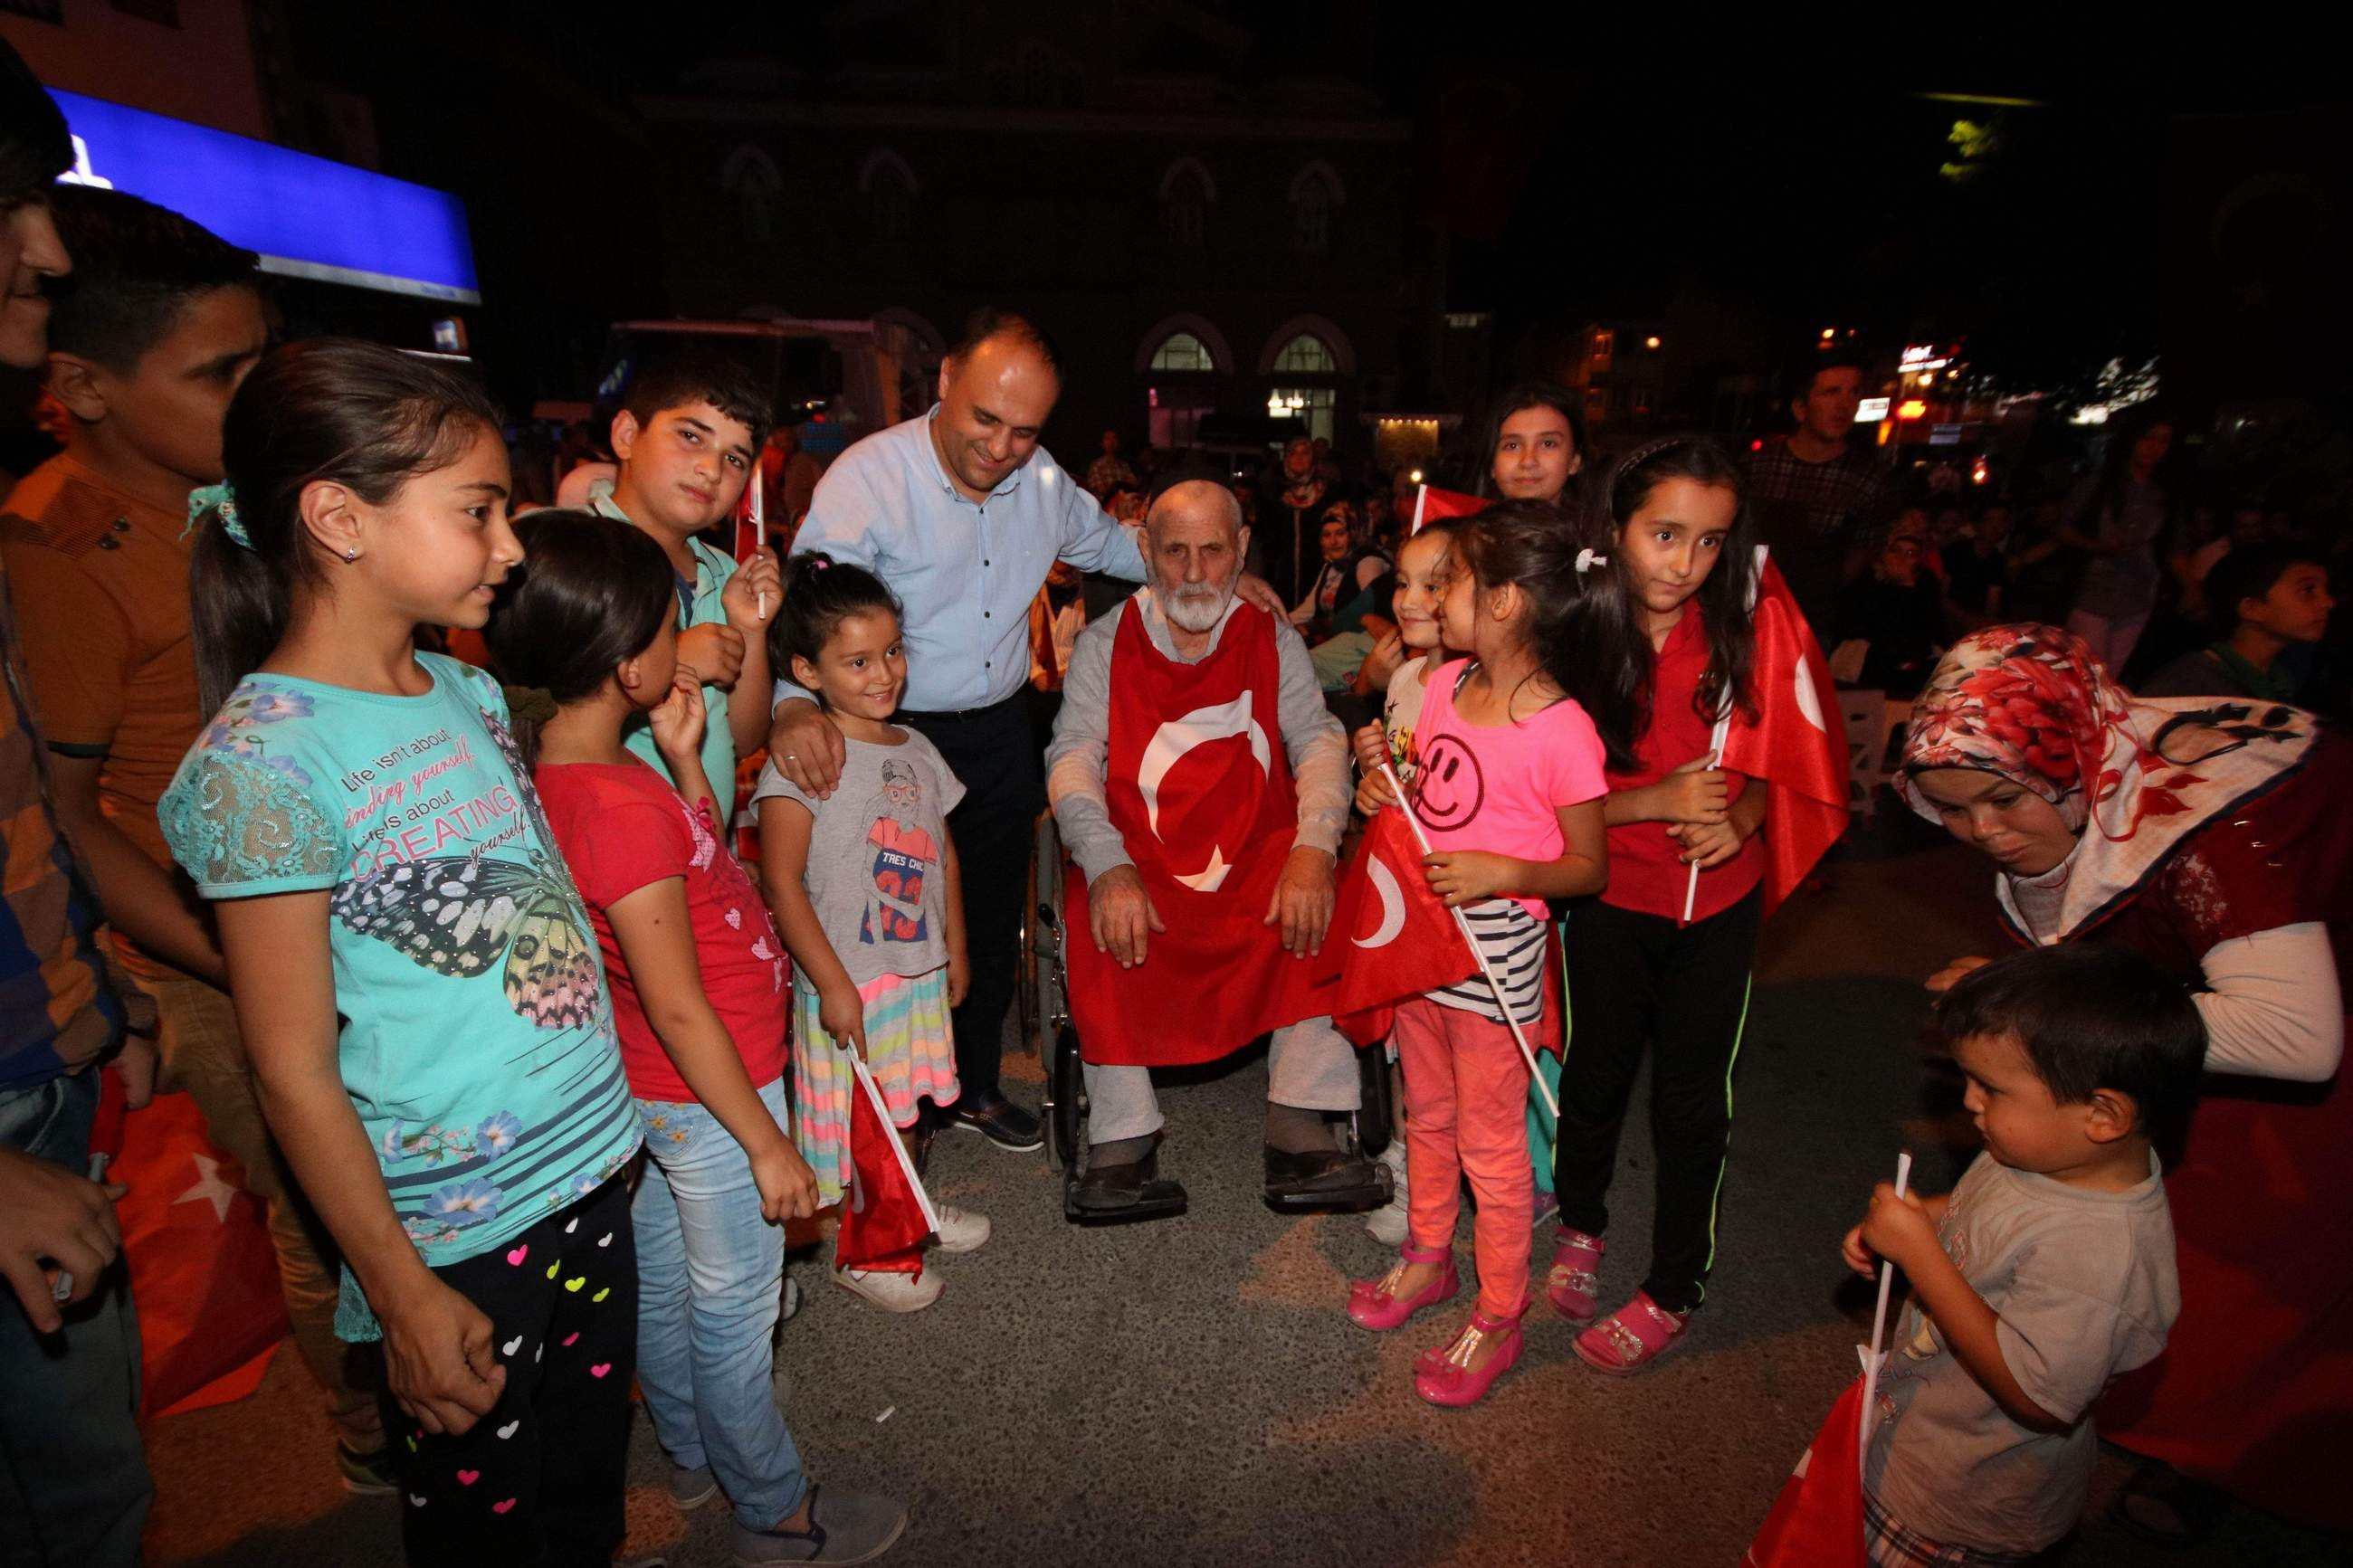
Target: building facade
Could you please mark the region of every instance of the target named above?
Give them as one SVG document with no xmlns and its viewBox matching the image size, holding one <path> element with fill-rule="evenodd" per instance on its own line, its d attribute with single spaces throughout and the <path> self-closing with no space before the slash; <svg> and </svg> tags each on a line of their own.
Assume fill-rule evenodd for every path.
<svg viewBox="0 0 2353 1568">
<path fill-rule="evenodd" d="M 684 89 L 638 104 L 672 174 L 666 273 L 673 308 L 698 316 L 875 317 L 902 324 L 936 355 L 975 308 L 990 304 L 1030 313 L 1060 344 L 1066 391 L 1049 437 L 1075 459 L 1108 427 L 1134 446 L 1194 446 L 1214 416 L 1231 426 L 1275 416 L 1330 439 L 1345 454 L 1369 454 L 1381 413 L 1394 413 L 1412 339 L 1436 332 L 1437 300 L 1417 286 L 1407 189 L 1412 127 L 1360 85 L 1264 61 L 1248 27 L 1187 6 L 1111 8 L 1049 5 L 854 7 L 829 27 L 825 65 L 805 70 L 740 61 L 700 72 Z"/>
</svg>

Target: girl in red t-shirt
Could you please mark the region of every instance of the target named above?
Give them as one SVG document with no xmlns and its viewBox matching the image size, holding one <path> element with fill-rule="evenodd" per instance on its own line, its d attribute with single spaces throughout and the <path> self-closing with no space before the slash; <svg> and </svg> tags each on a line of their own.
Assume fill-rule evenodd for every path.
<svg viewBox="0 0 2353 1568">
<path fill-rule="evenodd" d="M 674 576 L 659 545 L 626 521 L 592 513 L 542 510 L 515 522 L 527 556 L 496 605 L 487 633 L 551 828 L 591 916 L 611 986 L 623 1059 L 645 1135 L 649 1162 L 631 1208 L 639 1261 L 638 1376 L 659 1438 L 672 1465 L 671 1498 L 692 1508 L 722 1489 L 733 1509 L 738 1538 L 801 1542 L 811 1534 L 812 1486 L 772 1394 L 772 1332 L 781 1305 L 786 1220 L 816 1212 L 818 1184 L 789 1133 L 785 1082 L 787 965 L 783 943 L 745 870 L 731 852 L 700 753 L 706 716 L 699 676 L 679 662 Z M 626 749 L 623 733 L 647 723 L 669 777 Z"/>
<path fill-rule="evenodd" d="M 1736 466 L 1713 441 L 1674 437 L 1635 448 L 1605 480 L 1608 565 L 1588 561 L 1598 655 L 1614 672 L 1593 716 L 1612 752 L 1606 806 L 1611 877 L 1600 898 L 1576 910 L 1566 948 L 1572 1040 L 1562 1072 L 1554 1176 L 1562 1225 L 1546 1292 L 1556 1311 L 1581 1325 L 1596 1318 L 1608 1189 L 1634 1080 L 1646 1047 L 1651 1053 L 1656 1194 L 1650 1274 L 1630 1301 L 1577 1338 L 1577 1355 L 1604 1373 L 1632 1373 L 1678 1341 L 1704 1292 L 1731 1118 L 1730 1076 L 1742 1035 L 1760 910 L 1765 788 L 1712 763 L 1712 730 L 1727 701 L 1753 715 L 1752 534 Z M 1691 921 L 1682 919 L 1693 866 L 1701 867 Z"/>
<path fill-rule="evenodd" d="M 1447 1406 L 1472 1404 L 1517 1360 L 1527 1303 L 1534 1185 L 1524 1111 L 1530 1080 L 1513 1033 L 1543 1018 L 1546 900 L 1591 894 L 1606 881 L 1604 748 L 1580 702 L 1589 680 L 1581 654 L 1576 546 L 1548 506 L 1507 501 L 1459 526 L 1441 616 L 1443 642 L 1472 652 L 1430 674 L 1416 737 L 1419 763 L 1412 805 L 1433 847 L 1425 863 L 1431 890 L 1462 914 L 1493 973 L 1400 1003 L 1394 1031 L 1406 1081 L 1409 1237 L 1391 1271 L 1353 1286 L 1350 1318 L 1374 1331 L 1391 1330 L 1459 1289 L 1451 1246 L 1465 1174 L 1479 1202 L 1473 1228 L 1480 1305 L 1454 1339 L 1418 1358 L 1415 1383 L 1421 1398 Z"/>
</svg>

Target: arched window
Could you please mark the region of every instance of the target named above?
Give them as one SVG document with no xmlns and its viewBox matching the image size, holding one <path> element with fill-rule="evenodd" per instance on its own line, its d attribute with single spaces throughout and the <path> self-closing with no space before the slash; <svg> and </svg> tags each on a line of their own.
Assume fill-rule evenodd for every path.
<svg viewBox="0 0 2353 1568">
<path fill-rule="evenodd" d="M 734 203 L 738 226 L 745 239 L 763 242 L 775 238 L 776 210 L 784 183 L 773 160 L 763 151 L 747 143 L 735 146 L 723 163 L 720 176 L 721 186 Z"/>
<path fill-rule="evenodd" d="M 1208 209 L 1216 200 L 1216 187 L 1205 166 L 1195 158 L 1186 157 L 1174 162 L 1163 175 L 1159 189 L 1160 211 L 1163 233 L 1171 245 L 1182 249 L 1198 249 L 1204 244 Z"/>
<path fill-rule="evenodd" d="M 1334 214 L 1345 199 L 1337 173 L 1319 158 L 1302 167 L 1292 182 L 1289 194 L 1293 222 L 1293 247 L 1303 255 L 1323 256 L 1331 248 Z"/>
<path fill-rule="evenodd" d="M 1166 338 L 1155 352 L 1150 361 L 1151 370 L 1168 372 L 1215 372 L 1218 367 L 1210 349 L 1191 332 L 1178 331 Z"/>
<path fill-rule="evenodd" d="M 1282 375 L 1330 375 L 1337 373 L 1338 367 L 1331 348 L 1323 339 L 1312 333 L 1303 332 L 1290 339 L 1275 355 L 1271 368 L 1275 374 Z"/>
<path fill-rule="evenodd" d="M 897 153 L 886 148 L 871 153 L 860 168 L 856 184 L 867 205 L 868 216 L 877 237 L 888 240 L 904 239 L 911 233 L 919 185 L 911 168 Z"/>
</svg>

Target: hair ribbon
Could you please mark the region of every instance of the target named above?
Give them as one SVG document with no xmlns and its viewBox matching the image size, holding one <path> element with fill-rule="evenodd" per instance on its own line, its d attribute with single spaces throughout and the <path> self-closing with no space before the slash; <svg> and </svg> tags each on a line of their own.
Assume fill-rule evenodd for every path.
<svg viewBox="0 0 2353 1568">
<path fill-rule="evenodd" d="M 1607 564 L 1609 560 L 1607 555 L 1598 553 L 1589 548 L 1581 548 L 1576 559 L 1575 569 L 1579 577 L 1584 576 L 1595 566 Z"/>
<path fill-rule="evenodd" d="M 190 493 L 187 505 L 188 522 L 181 537 L 185 537 L 207 510 L 215 513 L 224 533 L 237 544 L 248 551 L 253 551 L 255 546 L 241 520 L 232 487 L 225 482 L 197 488 Z"/>
</svg>

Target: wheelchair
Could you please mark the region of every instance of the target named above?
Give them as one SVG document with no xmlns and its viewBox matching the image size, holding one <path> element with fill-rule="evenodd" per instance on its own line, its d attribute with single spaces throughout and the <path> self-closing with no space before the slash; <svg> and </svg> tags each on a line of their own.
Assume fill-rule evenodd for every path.
<svg viewBox="0 0 2353 1568">
<path fill-rule="evenodd" d="M 1085 1152 L 1087 1106 L 1080 1038 L 1068 1005 L 1065 944 L 1092 939 L 1088 932 L 1068 931 L 1063 916 L 1066 860 L 1051 811 L 1040 813 L 1033 838 L 1018 949 L 1017 1027 L 1039 1057 L 1044 1079 L 1041 1115 L 1047 1157 L 1060 1171 L 1065 1218 L 1075 1225 L 1115 1224 L 1169 1217 L 1185 1213 L 1189 1200 L 1181 1183 L 1165 1179 L 1147 1184 L 1135 1205 L 1108 1212 L 1081 1209 L 1074 1200 Z M 1357 1049 L 1362 1108 L 1352 1115 L 1343 1145 L 1349 1152 L 1377 1157 L 1395 1136 L 1395 1109 L 1387 1047 L 1375 1047 Z"/>
</svg>

